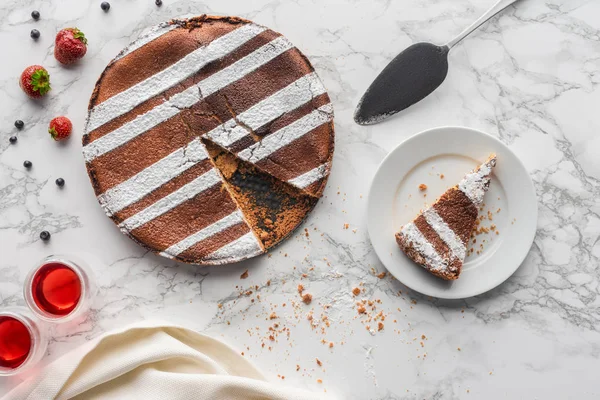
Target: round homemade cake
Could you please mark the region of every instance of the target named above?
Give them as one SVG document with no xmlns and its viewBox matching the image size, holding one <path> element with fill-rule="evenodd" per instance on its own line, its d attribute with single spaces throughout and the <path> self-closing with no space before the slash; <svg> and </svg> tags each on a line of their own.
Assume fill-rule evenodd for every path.
<svg viewBox="0 0 600 400">
<path fill-rule="evenodd" d="M 143 246 L 165 257 L 196 264 L 221 264 L 235 262 L 264 253 L 289 235 L 304 219 L 322 195 L 329 174 L 334 146 L 333 109 L 326 91 L 307 58 L 280 34 L 243 18 L 205 16 L 176 20 L 159 25 L 124 49 L 103 71 L 91 96 L 83 143 L 83 151 L 87 169 L 99 202 L 107 214 L 124 233 Z"/>
</svg>

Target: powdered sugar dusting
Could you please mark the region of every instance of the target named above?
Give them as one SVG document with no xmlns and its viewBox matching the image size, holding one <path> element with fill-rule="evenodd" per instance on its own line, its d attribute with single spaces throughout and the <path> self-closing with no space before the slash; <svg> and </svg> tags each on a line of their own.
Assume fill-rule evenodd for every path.
<svg viewBox="0 0 600 400">
<path fill-rule="evenodd" d="M 237 210 L 216 222 L 208 226 L 189 236 L 165 250 L 159 255 L 170 258 L 174 258 L 192 246 L 199 242 L 215 235 L 230 227 L 245 222 L 240 210 Z M 238 254 L 240 257 L 244 254 Z M 213 259 L 217 259 L 214 256 L 213 254 Z"/>
<path fill-rule="evenodd" d="M 161 23 L 153 28 L 147 33 L 141 36 L 125 48 L 117 55 L 113 61 L 116 61 L 126 56 L 136 50 L 142 47 L 158 38 L 167 33 L 177 28 L 178 26 L 174 24 L 165 23 Z"/>
<path fill-rule="evenodd" d="M 306 103 L 315 97 L 325 92 L 325 88 L 315 73 L 310 73 L 298 79 L 282 89 L 268 97 L 262 100 L 237 116 L 237 120 L 252 129 L 257 129 L 271 122 L 282 115 L 295 109 Z M 232 120 L 210 131 L 206 136 L 223 147 L 228 147 L 243 138 L 249 135 L 247 129 L 238 125 L 236 121 Z M 250 150 L 243 154 L 240 153 L 240 157 L 249 157 L 252 153 Z"/>
<path fill-rule="evenodd" d="M 211 94 L 242 78 L 251 72 L 259 68 L 271 60 L 293 47 L 287 39 L 279 37 L 261 47 L 240 60 L 181 92 L 174 95 L 168 100 L 163 103 L 140 115 L 116 129 L 86 145 L 83 150 L 85 160 L 88 162 L 125 144 L 131 140 L 176 115 L 183 109 L 188 108 L 201 101 L 203 97 Z M 233 119 L 212 130 L 220 135 L 232 137 L 234 141 L 248 134 L 247 130 L 238 126 Z M 259 112 L 254 108 L 247 111 L 248 115 Z M 88 126 L 88 132 L 92 131 L 92 126 Z M 317 78 L 307 79 L 310 83 Z M 97 106 L 94 110 L 101 106 L 104 102 Z M 257 128 L 262 125 L 252 127 Z"/>
<path fill-rule="evenodd" d="M 251 258 L 264 252 L 258 240 L 252 232 L 249 232 L 238 239 L 224 246 L 218 250 L 208 255 L 203 260 L 221 263 L 226 263 L 239 260 L 243 258 Z"/>
<path fill-rule="evenodd" d="M 429 269 L 439 271 L 448 269 L 449 264 L 448 260 L 442 259 L 433 246 L 423 235 L 413 222 L 404 225 L 401 229 L 400 232 L 407 240 L 419 253 L 425 260 Z"/>
<path fill-rule="evenodd" d="M 427 222 L 435 231 L 442 240 L 450 249 L 454 257 L 462 261 L 466 255 L 466 249 L 465 245 L 460 238 L 450 227 L 434 209 L 430 206 L 423 214 Z"/>
<path fill-rule="evenodd" d="M 148 194 L 171 180 L 204 159 L 208 158 L 208 154 L 199 139 L 195 139 L 184 147 L 180 148 L 127 180 L 109 189 L 105 192 L 98 196 L 98 200 L 109 216 L 117 212 L 139 200 Z"/>
<path fill-rule="evenodd" d="M 237 154 L 239 157 L 250 162 L 255 163 L 267 157 L 279 149 L 302 137 L 306 134 L 333 119 L 333 108 L 331 103 L 322 106 L 301 118 L 275 132 Z"/>
<path fill-rule="evenodd" d="M 482 164 L 479 168 L 468 174 L 462 179 L 458 185 L 459 189 L 477 206 L 481 205 L 485 194 L 490 184 L 490 177 L 492 169 L 496 164 L 496 156 L 492 155 L 486 162 Z"/>
<path fill-rule="evenodd" d="M 328 171 L 329 163 L 325 163 L 307 172 L 292 179 L 288 180 L 289 183 L 299 188 L 303 189 L 309 186 L 313 183 L 323 178 Z"/>
<path fill-rule="evenodd" d="M 96 106 L 90 111 L 86 131 L 91 132 L 106 123 L 128 112 L 140 104 L 174 86 L 195 73 L 210 62 L 223 57 L 264 31 L 266 28 L 252 24 L 246 24 L 214 40 L 206 46 L 201 47 L 182 58 L 174 64 L 139 83 L 109 98 Z"/>
<path fill-rule="evenodd" d="M 183 203 L 193 198 L 197 195 L 214 186 L 222 182 L 215 169 L 212 169 L 190 182 L 127 219 L 120 224 L 119 228 L 127 232 L 137 228 L 168 212 Z"/>
</svg>

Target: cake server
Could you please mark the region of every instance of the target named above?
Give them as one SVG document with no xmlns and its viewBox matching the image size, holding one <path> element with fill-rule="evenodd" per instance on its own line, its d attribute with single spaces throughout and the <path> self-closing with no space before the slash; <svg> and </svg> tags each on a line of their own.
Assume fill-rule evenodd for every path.
<svg viewBox="0 0 600 400">
<path fill-rule="evenodd" d="M 424 42 L 413 44 L 396 56 L 377 77 L 367 90 L 359 102 L 354 115 L 355 122 L 363 126 L 378 123 L 421 100 L 434 91 L 445 79 L 448 69 L 448 53 L 454 46 L 489 19 L 518 0 L 500 0 L 477 20 L 457 36 L 444 45 L 440 46 L 430 43 Z"/>
</svg>

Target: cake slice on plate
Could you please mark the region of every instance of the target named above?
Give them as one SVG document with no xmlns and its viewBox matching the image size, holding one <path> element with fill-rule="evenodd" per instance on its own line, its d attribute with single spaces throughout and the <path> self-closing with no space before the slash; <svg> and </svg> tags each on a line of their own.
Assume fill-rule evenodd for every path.
<svg viewBox="0 0 600 400">
<path fill-rule="evenodd" d="M 458 278 L 467 252 L 467 246 L 471 233 L 475 227 L 479 208 L 483 201 L 484 196 L 489 187 L 492 169 L 496 164 L 496 157 L 493 153 L 484 163 L 469 173 L 455 186 L 447 190 L 433 205 L 422 212 L 411 222 L 401 227 L 400 231 L 395 234 L 398 245 L 408 257 L 425 268 L 432 274 L 445 280 L 454 280 Z"/>
</svg>

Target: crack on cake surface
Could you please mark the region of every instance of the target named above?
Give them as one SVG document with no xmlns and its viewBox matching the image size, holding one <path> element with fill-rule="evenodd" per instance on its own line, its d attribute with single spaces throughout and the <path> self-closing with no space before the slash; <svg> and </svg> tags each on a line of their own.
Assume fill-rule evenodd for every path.
<svg viewBox="0 0 600 400">
<path fill-rule="evenodd" d="M 304 219 L 307 214 L 314 206 L 318 199 L 308 195 L 291 185 L 266 174 L 250 164 L 242 160 L 227 150 L 209 141 L 203 139 L 211 159 L 225 181 L 225 185 L 248 221 L 252 229 L 266 249 L 274 246 L 290 234 Z"/>
<path fill-rule="evenodd" d="M 249 135 L 256 141 L 260 141 L 262 137 L 256 132 L 246 123 L 238 118 L 238 114 L 235 111 L 227 95 L 223 93 L 223 97 L 227 108 L 232 117 L 233 121 L 240 127 L 247 131 L 248 135 Z"/>
</svg>

